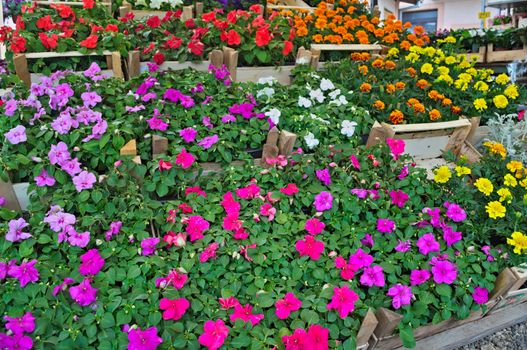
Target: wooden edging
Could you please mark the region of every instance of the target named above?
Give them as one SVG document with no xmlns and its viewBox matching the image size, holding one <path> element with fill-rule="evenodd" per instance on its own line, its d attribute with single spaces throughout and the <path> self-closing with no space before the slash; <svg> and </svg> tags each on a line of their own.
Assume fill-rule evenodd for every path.
<svg viewBox="0 0 527 350">
<path fill-rule="evenodd" d="M 524 45 L 523 49 L 515 50 L 498 51 L 494 51 L 494 45 L 489 43 L 487 47 L 486 60 L 487 63 L 500 62 L 504 62 L 520 60 L 525 60 L 527 57 L 527 47 Z"/>
<path fill-rule="evenodd" d="M 119 17 L 125 17 L 129 13 L 133 13 L 136 19 L 140 19 L 153 16 L 164 17 L 168 11 L 156 10 L 137 10 L 133 9 L 131 4 L 130 4 L 125 1 L 119 8 Z M 202 2 L 196 2 L 195 7 L 192 5 L 182 7 L 182 13 L 180 19 L 184 22 L 190 19 L 200 17 L 203 13 L 203 9 L 204 7 Z"/>
</svg>

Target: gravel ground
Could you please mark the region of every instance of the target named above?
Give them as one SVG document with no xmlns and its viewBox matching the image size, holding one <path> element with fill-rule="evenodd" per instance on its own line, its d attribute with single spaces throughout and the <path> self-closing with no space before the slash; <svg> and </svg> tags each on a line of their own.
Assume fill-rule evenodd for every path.
<svg viewBox="0 0 527 350">
<path fill-rule="evenodd" d="M 475 342 L 457 349 L 458 350 L 527 350 L 527 321 L 502 330 L 494 334 Z"/>
</svg>

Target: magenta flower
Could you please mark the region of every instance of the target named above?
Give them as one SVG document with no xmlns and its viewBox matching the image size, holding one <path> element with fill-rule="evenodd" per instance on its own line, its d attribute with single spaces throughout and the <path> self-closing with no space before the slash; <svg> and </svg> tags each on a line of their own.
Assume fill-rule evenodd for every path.
<svg viewBox="0 0 527 350">
<path fill-rule="evenodd" d="M 25 142 L 27 141 L 26 130 L 26 129 L 23 125 L 19 125 L 14 128 L 10 130 L 6 133 L 4 135 L 10 143 L 14 145 Z"/>
<path fill-rule="evenodd" d="M 305 330 L 300 328 L 295 330 L 293 334 L 289 336 L 285 335 L 282 337 L 282 341 L 284 344 L 286 350 L 302 350 L 306 349 L 306 346 L 307 334 Z"/>
<path fill-rule="evenodd" d="M 395 222 L 388 219 L 378 219 L 377 222 L 377 230 L 382 233 L 390 233 L 394 231 L 396 227 Z"/>
<path fill-rule="evenodd" d="M 207 348 L 209 350 L 218 350 L 223 344 L 229 333 L 229 328 L 224 324 L 223 320 L 220 319 L 216 321 L 209 320 L 205 322 L 204 327 L 204 332 L 200 335 L 198 340 L 200 344 Z"/>
<path fill-rule="evenodd" d="M 160 239 L 156 237 L 149 237 L 151 238 L 146 238 L 141 241 L 141 245 L 142 251 L 141 255 L 146 256 L 148 256 L 154 254 L 157 245 L 160 241 Z"/>
<path fill-rule="evenodd" d="M 275 313 L 277 317 L 281 319 L 285 319 L 289 316 L 291 312 L 294 312 L 299 310 L 302 304 L 300 300 L 296 298 L 294 294 L 288 291 L 283 299 L 278 300 L 275 305 L 276 309 Z"/>
<path fill-rule="evenodd" d="M 164 320 L 179 320 L 185 313 L 188 308 L 189 308 L 190 304 L 188 300 L 184 298 L 175 299 L 173 300 L 165 298 L 160 299 L 160 309 L 164 311 L 162 316 Z"/>
<path fill-rule="evenodd" d="M 180 166 L 184 169 L 191 167 L 195 160 L 195 158 L 191 153 L 187 152 L 185 148 L 182 148 L 180 153 L 176 156 L 176 159 L 175 164 Z"/>
<path fill-rule="evenodd" d="M 445 225 L 443 228 L 443 238 L 449 247 L 462 239 L 462 233 L 460 232 L 454 231 L 452 227 Z"/>
<path fill-rule="evenodd" d="M 194 141 L 196 137 L 198 132 L 193 128 L 192 127 L 188 127 L 179 131 L 179 136 L 187 143 L 193 142 Z"/>
<path fill-rule="evenodd" d="M 304 227 L 307 232 L 312 235 L 316 235 L 322 233 L 325 227 L 325 224 L 316 218 L 311 218 L 306 221 L 305 227 Z"/>
<path fill-rule="evenodd" d="M 391 287 L 388 291 L 387 296 L 392 297 L 392 305 L 394 309 L 398 309 L 405 305 L 410 305 L 411 299 L 413 295 L 411 287 L 406 286 L 401 284 L 397 284 Z"/>
<path fill-rule="evenodd" d="M 91 173 L 86 171 L 82 171 L 79 175 L 75 176 L 72 180 L 76 188 L 77 192 L 80 192 L 86 189 L 91 189 L 96 181 L 96 179 L 95 175 Z"/>
<path fill-rule="evenodd" d="M 69 292 L 71 297 L 75 302 L 81 306 L 87 306 L 95 302 L 96 300 L 97 289 L 92 287 L 90 283 L 90 279 L 86 278 L 77 286 L 69 288 Z"/>
<path fill-rule="evenodd" d="M 253 183 L 252 183 L 247 186 L 236 190 L 236 195 L 243 199 L 247 199 L 246 200 L 255 198 L 256 197 L 260 196 L 260 191 L 261 191 L 260 187 Z"/>
<path fill-rule="evenodd" d="M 32 333 L 35 328 L 35 318 L 31 312 L 27 312 L 21 317 L 14 317 L 4 316 L 4 320 L 7 322 L 5 328 L 11 331 L 15 334 L 28 333 Z"/>
<path fill-rule="evenodd" d="M 156 116 L 153 116 L 153 117 L 147 120 L 147 122 L 151 130 L 153 130 L 166 131 L 168 128 L 168 123 L 167 123 L 161 119 Z"/>
<path fill-rule="evenodd" d="M 68 236 L 67 239 L 68 243 L 73 246 L 77 246 L 83 248 L 85 248 L 88 244 L 90 240 L 90 232 L 86 231 L 87 232 L 77 232 L 72 226 L 68 226 L 65 230 Z M 60 240 L 59 238 L 59 242 L 60 244 Z"/>
<path fill-rule="evenodd" d="M 400 190 L 396 190 L 398 191 L 391 191 L 390 194 L 392 204 L 398 206 L 399 208 L 403 208 L 406 202 L 408 201 L 409 197 L 406 193 Z"/>
<path fill-rule="evenodd" d="M 191 242 L 204 238 L 203 232 L 209 229 L 210 225 L 208 221 L 204 219 L 201 216 L 197 215 L 195 216 L 191 216 L 185 219 L 187 224 L 186 228 L 186 232 L 189 234 Z"/>
<path fill-rule="evenodd" d="M 308 256 L 314 260 L 319 260 L 320 256 L 324 250 L 324 243 L 321 241 L 317 241 L 314 237 L 310 235 L 306 235 L 303 240 L 298 240 L 295 245 L 296 249 L 301 256 Z"/>
<path fill-rule="evenodd" d="M 475 287 L 473 292 L 472 295 L 474 302 L 481 305 L 481 304 L 485 304 L 488 301 L 489 297 L 489 293 L 487 289 L 482 287 L 478 287 Z"/>
<path fill-rule="evenodd" d="M 350 162 L 351 160 L 352 165 L 355 169 L 360 171 L 361 169 L 360 163 L 358 159 L 355 155 L 351 155 L 350 158 Z"/>
<path fill-rule="evenodd" d="M 316 170 L 316 175 L 319 180 L 328 187 L 331 183 L 331 178 L 330 173 L 328 168 L 324 168 L 326 169 Z"/>
<path fill-rule="evenodd" d="M 316 350 L 328 350 L 328 345 L 329 329 L 328 329 L 316 324 L 311 326 L 308 330 L 307 337 L 305 341 L 305 349 Z"/>
<path fill-rule="evenodd" d="M 187 109 L 188 109 L 194 106 L 195 104 L 194 99 L 193 101 L 192 97 L 186 95 L 182 95 L 180 99 L 180 102 L 183 107 Z"/>
<path fill-rule="evenodd" d="M 332 207 L 332 203 L 333 199 L 332 194 L 326 191 L 323 191 L 319 193 L 319 194 L 315 196 L 314 205 L 318 213 L 319 212 L 330 210 Z"/>
<path fill-rule="evenodd" d="M 51 148 L 49 154 L 48 152 L 48 157 L 50 161 L 51 164 L 57 164 L 61 165 L 70 159 L 70 154 L 67 146 L 64 142 L 60 142 L 56 145 L 51 145 Z"/>
<path fill-rule="evenodd" d="M 348 314 L 354 311 L 355 303 L 359 298 L 357 293 L 352 290 L 346 285 L 341 287 L 343 288 L 335 287 L 333 291 L 334 293 L 331 302 L 327 306 L 327 310 L 335 309 L 338 313 L 341 318 L 347 318 Z"/>
<path fill-rule="evenodd" d="M 8 227 L 8 231 L 5 237 L 6 240 L 12 242 L 18 242 L 30 238 L 31 234 L 27 232 L 23 232 L 24 228 L 28 227 L 29 225 L 23 217 L 18 219 L 14 219 L 9 221 Z"/>
<path fill-rule="evenodd" d="M 435 282 L 439 284 L 443 283 L 448 284 L 452 284 L 457 276 L 457 270 L 456 265 L 448 261 L 444 260 L 442 261 L 436 261 L 432 269 L 433 278 Z"/>
<path fill-rule="evenodd" d="M 215 259 L 216 257 L 216 252 L 219 246 L 219 244 L 217 243 L 210 243 L 200 255 L 199 258 L 200 262 L 203 263 L 207 262 L 208 260 L 212 258 Z"/>
<path fill-rule="evenodd" d="M 21 288 L 25 287 L 28 283 L 33 282 L 37 282 L 39 278 L 39 273 L 35 266 L 38 261 L 34 259 L 28 262 L 24 262 L 18 266 L 15 265 L 9 268 L 8 273 L 9 276 L 15 278 L 19 281 Z"/>
<path fill-rule="evenodd" d="M 179 273 L 178 271 L 174 269 L 175 270 L 171 270 L 167 277 L 164 277 L 156 279 L 156 287 L 160 287 L 165 288 L 171 283 L 174 288 L 178 289 L 182 289 L 188 279 L 187 275 L 183 273 Z"/>
<path fill-rule="evenodd" d="M 440 250 L 440 246 L 439 242 L 437 242 L 433 233 L 427 233 L 418 239 L 416 244 L 419 249 L 419 252 L 424 255 L 426 255 L 432 252 L 439 252 Z"/>
<path fill-rule="evenodd" d="M 33 348 L 33 342 L 31 338 L 21 333 L 11 335 L 11 336 L 0 333 L 0 345 L 2 349 L 15 350 L 28 350 Z"/>
<path fill-rule="evenodd" d="M 222 123 L 226 124 L 224 123 L 236 122 L 236 117 L 231 114 L 225 114 L 221 119 Z"/>
<path fill-rule="evenodd" d="M 178 90 L 171 88 L 170 88 L 166 90 L 164 96 L 162 97 L 166 100 L 176 103 L 181 99 L 182 93 Z"/>
<path fill-rule="evenodd" d="M 383 272 L 383 268 L 380 266 L 373 266 L 364 268 L 364 271 L 360 279 L 360 284 L 371 287 L 375 286 L 382 287 L 385 285 L 385 277 Z"/>
<path fill-rule="evenodd" d="M 406 166 L 402 168 L 398 176 L 398 179 L 401 180 L 408 176 L 409 172 L 408 170 L 408 166 Z"/>
<path fill-rule="evenodd" d="M 122 222 L 118 221 L 117 222 L 113 222 L 110 224 L 110 228 L 109 230 L 105 232 L 105 237 L 108 242 L 112 237 L 113 236 L 119 234 L 120 231 L 122 227 Z"/>
<path fill-rule="evenodd" d="M 249 303 L 244 306 L 239 304 L 234 307 L 234 311 L 230 316 L 230 320 L 234 323 L 237 319 L 241 319 L 245 322 L 250 322 L 253 326 L 257 325 L 260 321 L 264 319 L 264 314 L 253 314 L 252 309 L 254 308 Z"/>
<path fill-rule="evenodd" d="M 219 302 L 221 306 L 222 309 L 227 310 L 236 306 L 240 304 L 238 300 L 235 297 L 231 296 L 230 297 L 224 298 L 219 298 Z"/>
<path fill-rule="evenodd" d="M 358 248 L 356 252 L 350 256 L 349 261 L 350 265 L 352 265 L 357 270 L 364 267 L 367 267 L 371 265 L 373 261 L 373 257 L 367 253 L 365 252 L 360 248 Z"/>
<path fill-rule="evenodd" d="M 86 276 L 90 275 L 94 276 L 101 270 L 105 263 L 105 260 L 102 258 L 97 249 L 92 249 L 80 256 L 81 263 L 79 269 L 79 274 Z"/>
<path fill-rule="evenodd" d="M 403 154 L 405 149 L 405 144 L 404 140 L 397 140 L 390 138 L 386 138 L 386 142 L 390 149 L 392 155 L 395 160 L 396 160 L 400 157 L 399 156 Z"/>
<path fill-rule="evenodd" d="M 45 169 L 42 169 L 42 170 L 39 175 L 34 178 L 35 181 L 37 186 L 41 187 L 46 186 L 54 186 L 56 182 L 55 178 L 54 177 L 49 175 Z"/>
<path fill-rule="evenodd" d="M 365 234 L 364 238 L 361 239 L 361 243 L 366 246 L 373 247 L 374 245 L 374 240 L 371 234 Z"/>
<path fill-rule="evenodd" d="M 143 331 L 139 328 L 130 330 L 128 333 L 128 345 L 127 350 L 156 350 L 159 345 L 163 342 L 162 338 L 158 336 L 156 327 L 151 327 Z"/>
<path fill-rule="evenodd" d="M 396 251 L 399 252 L 408 252 L 411 248 L 411 242 L 410 240 L 404 241 L 398 240 L 398 244 L 395 248 Z"/>
<path fill-rule="evenodd" d="M 431 276 L 430 272 L 427 270 L 412 270 L 410 276 L 410 281 L 412 286 L 415 285 L 420 285 L 426 282 Z"/>
<path fill-rule="evenodd" d="M 465 220 L 467 216 L 465 211 L 457 204 L 453 203 L 445 202 L 444 205 L 447 208 L 446 215 L 450 219 L 455 222 L 461 222 Z"/>
<path fill-rule="evenodd" d="M 218 135 L 214 135 L 203 138 L 200 142 L 197 144 L 205 149 L 208 149 L 212 147 L 213 145 L 217 143 L 219 139 Z"/>
<path fill-rule="evenodd" d="M 68 285 L 74 283 L 75 281 L 71 278 L 65 278 L 62 283 L 54 287 L 52 294 L 55 298 L 61 291 L 66 290 L 66 289 Z"/>
</svg>

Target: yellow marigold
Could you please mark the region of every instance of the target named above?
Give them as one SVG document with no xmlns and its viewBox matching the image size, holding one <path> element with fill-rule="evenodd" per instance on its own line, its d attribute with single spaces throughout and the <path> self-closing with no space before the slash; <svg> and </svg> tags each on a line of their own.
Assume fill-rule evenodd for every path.
<svg viewBox="0 0 527 350">
<path fill-rule="evenodd" d="M 449 43 L 456 43 L 456 41 L 457 41 L 455 37 L 451 36 L 449 36 L 445 38 L 444 41 L 444 42 Z"/>
<path fill-rule="evenodd" d="M 496 77 L 496 83 L 501 84 L 499 85 L 504 85 L 508 83 L 509 82 L 509 78 L 506 74 L 502 73 Z"/>
<path fill-rule="evenodd" d="M 501 218 L 505 217 L 506 212 L 506 208 L 498 201 L 492 201 L 487 204 L 485 208 L 490 218 L 494 219 Z"/>
<path fill-rule="evenodd" d="M 445 58 L 445 64 L 450 65 L 454 64 L 455 62 L 456 64 L 456 58 L 452 56 L 449 56 Z"/>
<path fill-rule="evenodd" d="M 410 61 L 410 62 L 414 63 L 419 59 L 419 55 L 413 52 L 412 52 L 408 54 L 405 58 L 406 61 Z"/>
<path fill-rule="evenodd" d="M 504 159 L 506 156 L 507 151 L 506 150 L 504 146 L 500 143 L 488 141 L 483 143 L 483 145 L 487 148 L 490 153 L 495 154 L 499 154 Z"/>
<path fill-rule="evenodd" d="M 523 165 L 521 162 L 512 160 L 513 161 L 508 162 L 506 166 L 509 171 L 515 173 L 513 172 L 517 172 L 523 169 Z"/>
<path fill-rule="evenodd" d="M 480 91 L 485 92 L 489 90 L 489 85 L 482 81 L 479 81 L 474 84 L 474 89 Z"/>
<path fill-rule="evenodd" d="M 400 111 L 396 109 L 390 113 L 389 119 L 392 123 L 393 124 L 399 124 L 403 122 L 404 118 L 404 114 Z"/>
<path fill-rule="evenodd" d="M 458 78 L 463 81 L 467 83 L 470 83 L 472 80 L 472 76 L 470 74 L 464 73 L 460 73 L 462 74 L 459 74 Z"/>
<path fill-rule="evenodd" d="M 508 244 L 514 247 L 514 253 L 518 254 L 522 254 L 525 251 L 527 251 L 527 236 L 520 232 L 517 231 L 512 233 L 511 238 L 507 238 L 507 244 Z"/>
<path fill-rule="evenodd" d="M 425 63 L 421 68 L 421 73 L 432 74 L 433 72 L 433 66 L 429 63 Z"/>
<path fill-rule="evenodd" d="M 394 47 L 395 48 L 391 48 L 388 52 L 388 57 L 392 57 L 397 58 L 399 54 L 399 50 L 398 49 Z"/>
<path fill-rule="evenodd" d="M 515 177 L 514 177 L 510 174 L 506 174 L 504 177 L 504 185 L 508 187 L 516 187 L 518 183 Z"/>
<path fill-rule="evenodd" d="M 444 81 L 450 85 L 454 82 L 453 78 L 449 75 L 447 74 L 442 74 L 444 75 L 440 75 L 437 79 L 439 81 Z"/>
<path fill-rule="evenodd" d="M 473 104 L 476 110 L 481 111 L 486 110 L 488 107 L 486 102 L 485 99 L 481 98 L 477 98 L 479 99 L 474 100 Z"/>
<path fill-rule="evenodd" d="M 507 107 L 508 105 L 508 98 L 503 95 L 498 95 L 493 98 L 494 105 L 498 108 L 502 109 Z"/>
<path fill-rule="evenodd" d="M 427 47 L 423 50 L 424 53 L 430 57 L 434 56 L 436 53 L 436 49 L 431 46 Z"/>
<path fill-rule="evenodd" d="M 524 179 L 520 181 L 519 182 L 520 186 L 524 188 L 527 188 L 527 178 Z"/>
<path fill-rule="evenodd" d="M 512 194 L 508 188 L 500 188 L 497 192 L 497 193 L 500 197 L 499 201 L 501 202 L 506 201 L 509 203 L 510 203 L 512 198 Z"/>
<path fill-rule="evenodd" d="M 366 65 L 363 65 L 359 66 L 359 72 L 364 75 L 367 75 L 368 73 L 368 67 Z"/>
<path fill-rule="evenodd" d="M 471 67 L 471 63 L 465 60 L 464 60 L 462 61 L 458 64 L 458 67 L 461 69 L 466 69 Z"/>
<path fill-rule="evenodd" d="M 450 69 L 447 67 L 443 66 L 439 66 L 438 68 L 437 66 L 437 70 L 439 74 L 440 75 L 448 75 L 450 73 Z"/>
<path fill-rule="evenodd" d="M 478 178 L 474 184 L 474 185 L 478 190 L 487 196 L 488 196 L 493 192 L 494 188 L 494 187 L 491 181 L 486 178 Z"/>
<path fill-rule="evenodd" d="M 468 83 L 465 81 L 461 79 L 459 79 L 455 81 L 455 87 L 460 90 L 463 91 L 467 90 L 468 88 Z"/>
<path fill-rule="evenodd" d="M 504 91 L 504 95 L 511 99 L 516 99 L 519 95 L 519 93 L 516 85 L 514 84 L 510 84 Z"/>
<path fill-rule="evenodd" d="M 468 74 L 472 76 L 476 76 L 478 71 L 474 68 L 473 67 L 466 70 L 467 75 Z"/>
<path fill-rule="evenodd" d="M 451 171 L 450 170 L 447 166 L 442 166 L 434 170 L 434 181 L 437 183 L 444 183 L 448 182 L 452 175 Z"/>
<path fill-rule="evenodd" d="M 466 175 L 470 175 L 471 173 L 471 169 L 467 167 L 463 166 L 456 166 L 455 169 L 457 176 L 460 177 Z"/>
<path fill-rule="evenodd" d="M 385 106 L 385 103 L 379 100 L 377 100 L 373 105 L 373 107 L 379 110 L 384 110 Z"/>
<path fill-rule="evenodd" d="M 435 121 L 441 118 L 441 115 L 440 111 L 436 109 L 432 109 L 429 113 L 429 116 L 431 121 Z"/>
</svg>

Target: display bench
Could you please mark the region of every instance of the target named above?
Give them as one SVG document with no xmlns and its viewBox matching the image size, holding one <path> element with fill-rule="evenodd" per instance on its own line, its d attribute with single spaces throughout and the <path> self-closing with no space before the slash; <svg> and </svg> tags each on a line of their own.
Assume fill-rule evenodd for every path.
<svg viewBox="0 0 527 350">
<path fill-rule="evenodd" d="M 493 44 L 488 44 L 487 47 L 486 58 L 485 62 L 490 63 L 496 62 L 521 61 L 527 59 L 527 48 L 524 44 L 523 48 L 514 50 L 499 50 L 495 49 Z"/>
<path fill-rule="evenodd" d="M 129 13 L 133 13 L 135 19 L 139 19 L 147 17 L 156 16 L 163 18 L 168 11 L 156 10 L 143 10 L 133 9 L 132 5 L 124 1 L 122 5 L 119 8 L 119 17 L 125 17 Z M 192 5 L 182 7 L 181 21 L 183 21 L 200 16 L 203 12 L 203 3 L 198 1 L 195 5 L 195 9 Z"/>
</svg>

